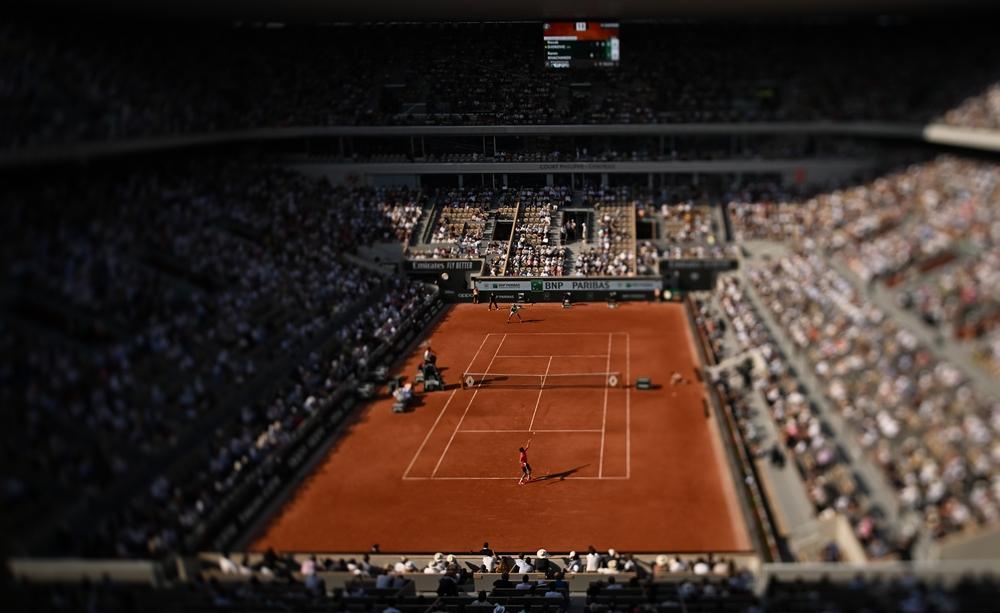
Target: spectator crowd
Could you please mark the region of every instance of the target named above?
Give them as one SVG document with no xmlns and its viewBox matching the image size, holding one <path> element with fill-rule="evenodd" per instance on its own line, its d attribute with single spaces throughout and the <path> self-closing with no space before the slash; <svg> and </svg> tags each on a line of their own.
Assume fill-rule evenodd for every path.
<svg viewBox="0 0 1000 613">
<path fill-rule="evenodd" d="M 714 293 L 718 310 L 714 310 L 710 302 L 701 302 L 699 325 L 708 333 L 717 360 L 721 361 L 733 356 L 757 354 L 763 363 L 761 368 L 755 368 L 752 362 L 726 368 L 715 377 L 714 384 L 733 415 L 752 456 L 783 464 L 787 453 L 798 470 L 806 493 L 816 516 L 837 512 L 847 518 L 868 557 L 878 559 L 900 554 L 903 541 L 886 522 L 884 513 L 861 486 L 849 459 L 845 457 L 830 427 L 821 416 L 798 379 L 793 368 L 749 299 L 737 276 L 728 275 L 721 278 Z M 764 433 L 754 422 L 753 416 L 762 405 L 778 429 L 779 445 L 769 448 L 762 445 Z M 726 329 L 731 330 L 732 346 L 724 342 Z"/>
<path fill-rule="evenodd" d="M 415 286 L 391 284 L 344 259 L 344 254 L 369 242 L 406 237 L 413 221 L 413 193 L 342 189 L 276 167 L 201 160 L 142 169 L 93 172 L 77 180 L 11 185 L 3 214 L 5 227 L 20 227 L 20 234 L 2 247 L 9 302 L 0 323 L 0 342 L 11 359 L 1 370 L 3 400 L 10 416 L 3 434 L 3 520 L 31 525 L 61 521 L 55 499 L 100 504 L 108 489 L 168 455 L 205 420 L 220 411 L 237 410 L 244 428 L 210 454 L 203 481 L 191 480 L 179 494 L 167 480 L 154 480 L 142 509 L 127 508 L 106 525 L 87 527 L 105 534 L 94 542 L 100 551 L 132 554 L 168 548 L 177 543 L 177 531 L 140 518 L 146 511 L 187 524 L 211 511 L 212 501 L 229 489 L 233 475 L 260 461 L 324 400 L 317 393 L 335 386 L 366 365 L 367 355 L 397 333 L 422 298 Z M 294 382 L 270 403 L 229 408 L 234 396 L 292 368 Z M 340 354 L 316 353 L 331 335 L 341 340 Z M 86 538 L 72 546 L 91 547 Z"/>
<path fill-rule="evenodd" d="M 872 181 L 802 199 L 772 191 L 762 197 L 746 198 L 749 194 L 737 195 L 728 206 L 737 240 L 786 240 L 807 249 L 830 251 L 867 285 L 881 283 L 896 291 L 898 304 L 916 313 L 927 325 L 960 339 L 986 339 L 982 352 L 987 361 L 996 364 L 996 355 L 992 350 L 1000 317 L 1000 280 L 996 266 L 1000 245 L 1000 212 L 994 204 L 1000 195 L 1000 167 L 990 163 L 943 156 L 929 162 L 915 164 Z"/>
<path fill-rule="evenodd" d="M 829 22 L 738 26 L 734 24 L 624 24 L 621 64 L 614 70 L 588 72 L 585 79 L 544 68 L 540 24 L 447 24 L 375 26 L 289 26 L 281 28 L 138 25 L 127 27 L 90 21 L 83 25 L 12 21 L 0 28 L 0 39 L 8 52 L 0 82 L 6 103 L 0 121 L 3 145 L 8 148 L 268 127 L 350 125 L 585 124 L 834 120 L 928 121 L 941 116 L 949 123 L 995 128 L 997 66 L 990 53 L 993 32 L 986 23 L 956 22 L 944 27 L 930 20 L 890 23 Z"/>
<path fill-rule="evenodd" d="M 591 245 L 578 254 L 575 264 L 574 273 L 581 276 L 619 276 L 634 275 L 636 270 L 635 208 L 637 203 L 632 199 L 630 187 L 599 188 L 591 187 L 585 189 L 582 196 L 584 205 L 592 207 L 595 227 L 590 238 Z M 584 243 L 588 242 L 584 228 Z"/>
</svg>

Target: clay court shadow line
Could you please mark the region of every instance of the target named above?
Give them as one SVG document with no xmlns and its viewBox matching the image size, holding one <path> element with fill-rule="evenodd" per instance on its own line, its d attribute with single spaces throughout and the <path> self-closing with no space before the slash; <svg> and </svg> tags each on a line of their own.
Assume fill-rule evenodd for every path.
<svg viewBox="0 0 1000 613">
<path fill-rule="evenodd" d="M 590 464 L 586 464 L 568 470 L 556 473 L 552 473 L 535 478 L 533 481 L 563 481 L 567 478 L 578 472 Z"/>
</svg>

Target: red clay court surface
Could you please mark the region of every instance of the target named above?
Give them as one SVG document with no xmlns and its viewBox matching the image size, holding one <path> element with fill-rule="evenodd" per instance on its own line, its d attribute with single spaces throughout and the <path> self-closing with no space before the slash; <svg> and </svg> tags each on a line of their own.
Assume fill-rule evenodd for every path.
<svg viewBox="0 0 1000 613">
<path fill-rule="evenodd" d="M 588 545 L 634 552 L 729 552 L 752 550 L 714 419 L 703 415 L 703 387 L 693 374 L 697 359 L 683 306 L 676 304 L 623 303 L 617 310 L 591 302 L 565 311 L 559 304 L 533 305 L 520 311 L 526 322 L 505 324 L 508 310 L 488 312 L 486 305 L 454 305 L 428 335 L 448 389 L 419 396 L 413 413 L 392 414 L 392 398 L 383 397 L 366 406 L 296 493 L 253 543 L 254 550 L 361 552 L 377 542 L 384 552 L 476 551 L 484 540 L 500 551 L 578 550 Z M 516 374 L 522 387 L 460 386 L 462 372 L 486 373 L 488 380 Z M 537 481 L 519 487 L 518 448 L 531 439 L 529 458 Z M 607 387 L 603 373 L 585 379 L 553 375 L 620 372 L 618 387 Z M 422 358 L 422 348 L 410 355 L 398 371 L 411 378 Z M 630 389 L 636 376 L 649 376 L 662 387 L 649 391 Z M 674 387 L 669 382 L 672 371 L 679 370 L 689 382 Z"/>
</svg>

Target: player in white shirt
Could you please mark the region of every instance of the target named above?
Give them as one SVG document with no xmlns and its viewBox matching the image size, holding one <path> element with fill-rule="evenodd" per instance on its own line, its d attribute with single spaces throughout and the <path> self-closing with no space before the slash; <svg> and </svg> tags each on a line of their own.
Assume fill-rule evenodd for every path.
<svg viewBox="0 0 1000 613">
<path fill-rule="evenodd" d="M 516 303 L 512 303 L 511 305 L 509 314 L 506 323 L 510 323 L 512 317 L 516 315 L 519 323 L 524 323 L 519 313 L 522 307 L 522 305 Z"/>
</svg>

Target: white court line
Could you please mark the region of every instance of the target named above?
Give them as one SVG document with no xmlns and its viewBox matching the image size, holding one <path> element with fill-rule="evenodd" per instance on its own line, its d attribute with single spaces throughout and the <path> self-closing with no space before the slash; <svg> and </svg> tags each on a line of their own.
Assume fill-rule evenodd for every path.
<svg viewBox="0 0 1000 613">
<path fill-rule="evenodd" d="M 493 333 L 489 333 L 485 335 L 481 344 L 474 355 L 468 366 L 464 372 L 470 371 L 472 366 L 482 349 L 486 341 Z"/>
<path fill-rule="evenodd" d="M 608 387 L 606 384 L 604 391 L 603 411 L 599 468 L 598 477 L 603 476 L 603 467 L 604 447 L 606 432 L 607 406 L 608 394 Z M 610 370 L 612 339 L 613 335 L 609 332 L 608 337 L 608 345 L 607 356 L 606 371 Z"/>
<path fill-rule="evenodd" d="M 458 390 L 459 389 L 454 389 L 433 424 L 412 459 L 403 475 L 403 479 L 406 479 L 415 462 L 424 448 L 426 444 L 451 402 Z"/>
<path fill-rule="evenodd" d="M 463 413 L 437 463 L 430 477 L 434 477 L 439 468 L 464 420 L 479 390 L 478 386 L 469 401 Z M 486 370 L 488 372 L 507 337 L 506 333 L 498 346 Z"/>
<path fill-rule="evenodd" d="M 573 357 L 586 358 L 606 358 L 606 354 L 563 354 L 541 355 L 505 355 L 496 356 L 499 358 L 561 358 Z"/>
<path fill-rule="evenodd" d="M 630 426 L 630 393 L 631 389 L 630 364 L 630 332 L 626 337 L 626 478 L 630 478 L 630 448 L 631 450 L 630 435 L 631 431 Z"/>
<path fill-rule="evenodd" d="M 602 336 L 608 332 L 510 332 L 509 336 L 536 335 L 569 335 L 573 336 L 582 335 L 600 335 Z M 625 334 L 628 332 L 612 332 L 612 334 Z"/>
<path fill-rule="evenodd" d="M 449 397 L 444 406 L 432 425 L 412 459 L 402 477 L 406 479 L 409 473 L 433 432 L 446 411 L 451 402 L 458 390 L 456 388 Z M 488 338 L 493 333 L 487 333 L 484 337 L 479 347 L 470 362 L 469 367 L 474 363 Z"/>
<path fill-rule="evenodd" d="M 547 365 L 545 373 L 542 378 L 541 383 L 529 426 L 529 431 L 533 430 L 533 425 L 544 389 L 545 381 L 550 369 L 553 358 L 550 355 Z"/>
<path fill-rule="evenodd" d="M 518 477 L 458 477 L 445 476 L 441 477 L 406 477 L 405 480 L 410 481 L 417 481 L 440 480 L 450 481 L 481 480 L 498 480 L 519 481 Z M 576 476 L 560 477 L 547 475 L 533 479 L 533 482 L 554 480 L 627 480 L 627 477 L 621 476 L 610 476 L 606 477 L 594 476 Z"/>
<path fill-rule="evenodd" d="M 506 429 L 481 430 L 476 429 L 460 430 L 459 433 L 525 433 L 529 432 L 540 433 L 598 433 L 602 431 L 599 429 L 563 429 L 541 430 Z"/>
<path fill-rule="evenodd" d="M 482 373 L 466 372 L 465 375 L 479 376 L 485 379 L 486 376 L 498 377 L 505 376 L 543 377 L 548 376 L 558 377 L 569 376 L 594 376 L 598 375 L 605 376 L 613 374 L 621 375 L 621 372 L 615 371 L 613 372 L 596 372 L 574 373 L 553 373 L 549 375 L 545 375 L 537 373 L 504 373 L 488 372 Z M 610 362 L 610 358 L 607 360 Z"/>
<path fill-rule="evenodd" d="M 416 477 L 408 476 L 408 472 L 421 452 L 419 449 L 402 479 L 409 481 L 440 480 L 517 480 L 517 477 L 436 477 L 435 475 L 446 453 L 473 401 L 478 391 L 478 387 L 469 402 L 458 425 L 430 477 Z M 499 356 L 499 350 L 508 336 L 547 335 L 602 335 L 606 333 L 571 332 L 567 333 L 506 333 L 493 357 L 504 357 L 604 357 L 608 362 L 606 368 L 610 368 L 611 342 L 609 338 L 609 352 L 603 355 L 577 354 L 542 356 Z M 627 467 L 626 476 L 567 477 L 564 479 L 585 480 L 625 480 L 630 478 L 630 394 L 631 388 L 627 386 L 626 409 L 627 433 Z M 599 430 L 540 430 L 534 432 L 550 433 L 571 432 L 586 433 L 602 433 L 601 462 L 603 466 L 603 451 L 606 428 Z M 608 335 L 626 335 L 627 348 L 626 386 L 631 378 L 630 363 L 630 332 L 612 332 Z M 460 430 L 464 433 L 516 432 L 528 432 L 521 430 Z M 468 370 L 478 357 L 488 337 L 498 333 L 487 333 L 469 364 Z M 454 390 L 437 420 L 442 417 L 452 398 L 458 390 Z M 436 420 L 421 446 L 421 450 L 438 423 Z M 539 376 L 536 372 L 529 375 L 506 375 L 509 376 Z M 575 373 L 575 375 L 591 375 L 596 373 Z M 606 398 L 605 399 L 605 419 L 606 417 Z M 487 369 L 492 366 L 493 359 Z M 487 372 L 482 375 L 492 374 Z"/>
</svg>

